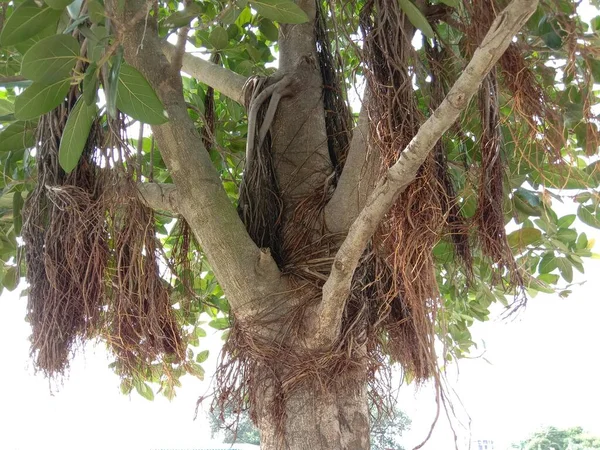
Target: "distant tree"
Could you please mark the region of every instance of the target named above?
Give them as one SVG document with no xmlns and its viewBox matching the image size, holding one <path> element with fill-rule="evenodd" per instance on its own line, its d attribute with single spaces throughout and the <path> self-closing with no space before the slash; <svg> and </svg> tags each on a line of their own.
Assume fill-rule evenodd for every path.
<svg viewBox="0 0 600 450">
<path fill-rule="evenodd" d="M 581 450 L 600 449 L 600 437 L 591 435 L 587 433 L 580 427 L 574 427 L 567 429 L 560 429 L 550 426 L 536 432 L 528 439 L 517 444 L 513 444 L 513 448 L 524 450 Z"/>
<path fill-rule="evenodd" d="M 403 432 L 409 429 L 411 422 L 410 418 L 397 407 L 390 411 L 377 409 L 373 404 L 370 404 L 371 420 L 370 438 L 372 450 L 405 450 L 398 442 Z M 230 409 L 222 417 L 216 410 L 208 414 L 211 430 L 211 437 L 221 434 L 224 443 L 243 443 L 260 445 L 260 437 L 258 429 L 254 426 L 247 413 L 241 413 L 238 418 Z"/>
</svg>

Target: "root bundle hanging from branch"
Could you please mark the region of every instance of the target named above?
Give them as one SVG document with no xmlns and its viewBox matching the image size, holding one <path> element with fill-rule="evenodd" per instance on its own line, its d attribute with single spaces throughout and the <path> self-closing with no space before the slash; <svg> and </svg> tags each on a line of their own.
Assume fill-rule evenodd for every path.
<svg viewBox="0 0 600 450">
<path fill-rule="evenodd" d="M 146 372 L 151 365 L 169 359 L 163 370 L 168 373 L 173 363 L 186 363 L 186 343 L 171 306 L 169 288 L 159 272 L 155 223 L 152 211 L 142 204 L 138 197 L 130 154 L 120 134 L 125 125 L 119 120 L 111 121 L 106 133 L 98 122 L 93 127 L 78 166 L 69 174 L 64 173 L 58 162 L 58 148 L 70 106 L 65 104 L 41 119 L 37 133 L 37 150 L 38 184 L 26 201 L 23 212 L 24 221 L 22 235 L 24 240 L 28 270 L 27 279 L 30 285 L 27 317 L 32 326 L 31 349 L 36 368 L 51 378 L 64 375 L 70 359 L 77 347 L 94 338 L 104 338 L 115 356 L 117 372 L 124 378 L 131 380 Z"/>
</svg>

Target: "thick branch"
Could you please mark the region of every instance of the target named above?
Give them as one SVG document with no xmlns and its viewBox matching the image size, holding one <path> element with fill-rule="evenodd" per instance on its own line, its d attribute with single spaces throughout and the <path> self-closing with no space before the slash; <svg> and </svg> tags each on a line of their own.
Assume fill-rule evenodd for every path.
<svg viewBox="0 0 600 450">
<path fill-rule="evenodd" d="M 247 78 L 221 66 L 205 60 L 201 58 L 193 56 L 188 53 L 182 53 L 182 70 L 203 83 L 206 84 L 222 94 L 243 105 L 243 98 L 242 91 Z M 169 43 L 164 43 L 161 47 L 168 59 L 170 60 L 177 55 L 177 47 Z"/>
<path fill-rule="evenodd" d="M 139 183 L 137 187 L 140 200 L 147 206 L 155 210 L 165 211 L 175 215 L 179 213 L 179 200 L 176 186 L 174 184 L 154 183 Z"/>
<path fill-rule="evenodd" d="M 365 101 L 360 112 L 357 125 L 354 130 L 346 161 L 335 191 L 325 208 L 325 218 L 328 230 L 334 233 L 346 233 L 364 206 L 369 195 L 372 191 L 376 182 L 376 169 L 378 165 L 378 152 L 368 152 L 368 146 L 369 124 L 367 107 L 368 95 L 365 95 Z"/>
<path fill-rule="evenodd" d="M 227 194 L 204 146 L 201 137 L 189 116 L 184 98 L 181 77 L 171 70 L 171 66 L 162 52 L 154 19 L 150 17 L 143 18 L 135 24 L 128 23 L 127 17 L 133 17 L 135 12 L 148 7 L 146 0 L 130 0 L 123 5 L 117 0 L 107 1 L 107 8 L 115 18 L 114 22 L 124 47 L 126 60 L 142 72 L 161 100 L 170 120 L 162 125 L 154 125 L 152 129 L 162 156 L 177 187 L 178 209 L 185 218 L 202 247 L 233 308 L 243 315 L 255 306 L 254 302 L 264 299 L 275 288 L 279 288 L 279 271 L 273 259 L 257 247 L 248 234 Z"/>
<path fill-rule="evenodd" d="M 513 0 L 506 9 L 497 16 L 483 41 L 470 62 L 439 107 L 420 128 L 415 136 L 401 154 L 399 159 L 378 183 L 358 217 L 351 226 L 347 236 L 335 257 L 330 276 L 323 288 L 323 297 L 318 311 L 319 323 L 316 335 L 316 345 L 330 345 L 338 336 L 344 307 L 350 290 L 352 278 L 361 256 L 378 225 L 399 195 L 415 178 L 419 168 L 442 135 L 454 123 L 465 108 L 483 80 L 510 44 L 513 37 L 536 9 L 539 0 Z"/>
</svg>

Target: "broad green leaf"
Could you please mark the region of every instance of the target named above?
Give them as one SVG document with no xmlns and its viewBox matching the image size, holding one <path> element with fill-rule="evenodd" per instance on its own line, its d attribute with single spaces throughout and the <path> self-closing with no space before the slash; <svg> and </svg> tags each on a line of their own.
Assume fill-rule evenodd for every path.
<svg viewBox="0 0 600 450">
<path fill-rule="evenodd" d="M 536 291 L 552 294 L 556 291 L 545 282 L 539 279 L 532 277 L 530 277 L 528 281 L 528 285 L 526 286 L 530 289 L 534 289 Z"/>
<path fill-rule="evenodd" d="M 220 330 L 228 329 L 230 326 L 230 322 L 228 318 L 216 318 L 218 319 L 211 320 L 208 325 L 215 329 Z"/>
<path fill-rule="evenodd" d="M 95 62 L 92 62 L 88 67 L 85 73 L 82 85 L 84 99 L 87 105 L 91 105 L 96 102 L 98 85 L 97 72 L 97 66 Z"/>
<path fill-rule="evenodd" d="M 175 12 L 166 18 L 163 22 L 165 26 L 177 28 L 189 25 L 191 21 L 202 13 L 202 8 L 199 4 L 195 3 L 191 3 L 182 10 Z"/>
<path fill-rule="evenodd" d="M 19 280 L 17 266 L 10 266 L 6 271 L 3 278 L 2 283 L 7 290 L 12 291 L 17 287 Z"/>
<path fill-rule="evenodd" d="M 7 20 L 2 29 L 0 36 L 0 45 L 5 46 L 13 45 L 26 40 L 32 37 L 50 25 L 56 24 L 62 12 L 48 7 L 38 7 L 33 1 L 29 1 L 17 7 L 11 16 Z"/>
<path fill-rule="evenodd" d="M 205 350 L 201 352 L 196 356 L 196 362 L 201 363 L 205 362 L 208 358 L 209 354 L 209 350 Z"/>
<path fill-rule="evenodd" d="M 308 17 L 302 9 L 291 0 L 252 0 L 249 3 L 259 14 L 269 19 L 282 23 L 292 23 L 296 24 L 308 22 Z"/>
<path fill-rule="evenodd" d="M 44 84 L 36 82 L 32 83 L 24 92 L 15 99 L 15 116 L 21 120 L 28 120 L 36 118 L 56 108 L 65 98 L 70 88 L 70 79 L 55 82 L 51 84 Z"/>
<path fill-rule="evenodd" d="M 538 270 L 539 270 L 540 274 L 546 274 L 551 272 L 557 268 L 556 258 L 554 253 L 546 253 L 542 258 L 540 262 Z"/>
<path fill-rule="evenodd" d="M 5 99 L 0 99 L 0 116 L 3 116 L 14 113 L 14 104 Z"/>
<path fill-rule="evenodd" d="M 278 29 L 273 22 L 267 19 L 262 19 L 259 24 L 259 29 L 262 34 L 269 40 L 273 42 L 278 41 L 279 33 Z"/>
<path fill-rule="evenodd" d="M 458 7 L 459 5 L 459 0 L 440 0 L 441 2 L 442 3 L 443 3 L 454 8 Z"/>
<path fill-rule="evenodd" d="M 556 261 L 558 269 L 562 277 L 570 284 L 573 280 L 573 274 L 572 263 L 567 258 L 563 257 L 557 257 Z"/>
<path fill-rule="evenodd" d="M 577 211 L 577 215 L 580 220 L 587 225 L 596 228 L 600 229 L 600 216 L 598 208 L 591 206 L 584 205 L 580 205 Z"/>
<path fill-rule="evenodd" d="M 422 12 L 418 8 L 416 5 L 409 0 L 399 0 L 400 6 L 406 15 L 409 21 L 427 37 L 427 38 L 432 39 L 436 36 L 431 26 Z"/>
<path fill-rule="evenodd" d="M 78 59 L 80 47 L 78 41 L 70 35 L 55 35 L 41 40 L 31 47 L 23 57 L 21 69 L 21 74 L 25 77 L 34 81 L 46 83 L 51 83 L 68 78 Z"/>
<path fill-rule="evenodd" d="M 575 242 L 577 238 L 577 233 L 575 230 L 571 229 L 567 229 L 563 228 L 564 229 L 559 229 L 559 230 L 556 237 L 560 240 L 565 243 L 568 243 Z"/>
<path fill-rule="evenodd" d="M 103 5 L 97 0 L 88 0 L 87 3 L 88 9 L 88 13 L 90 17 L 91 22 L 95 24 L 101 23 L 104 19 L 105 15 L 105 10 Z"/>
<path fill-rule="evenodd" d="M 154 401 L 154 393 L 151 387 L 147 384 L 141 381 L 134 381 L 134 386 L 137 392 L 143 397 L 150 401 Z"/>
<path fill-rule="evenodd" d="M 559 275 L 555 274 L 545 273 L 546 274 L 542 274 L 537 278 L 547 284 L 556 284 L 559 280 L 560 279 Z"/>
<path fill-rule="evenodd" d="M 227 31 L 221 26 L 216 26 L 211 32 L 208 39 L 210 44 L 217 50 L 221 50 L 226 48 L 228 44 L 229 38 Z"/>
<path fill-rule="evenodd" d="M 28 122 L 21 121 L 13 123 L 0 132 L 0 152 L 16 151 L 19 150 L 33 147 L 35 143 L 34 133 L 35 129 L 33 125 Z"/>
<path fill-rule="evenodd" d="M 567 215 L 560 218 L 557 223 L 559 228 L 568 228 L 572 225 L 576 218 L 576 214 L 569 214 L 571 215 Z"/>
<path fill-rule="evenodd" d="M 83 97 L 84 96 L 80 96 L 70 113 L 66 123 L 60 143 L 59 150 L 59 163 L 65 172 L 70 173 L 77 165 L 84 149 L 91 127 L 96 116 L 96 104 L 87 105 Z"/>
<path fill-rule="evenodd" d="M 121 68 L 119 79 L 117 97 L 117 107 L 123 112 L 135 119 L 147 124 L 160 124 L 164 123 L 168 120 L 166 112 L 161 102 L 143 75 L 134 68 L 124 63 Z"/>
<path fill-rule="evenodd" d="M 511 233 L 507 236 L 507 240 L 511 248 L 516 249 L 522 249 L 532 244 L 537 242 L 541 239 L 542 235 L 541 231 L 535 228 L 528 227 L 524 227 Z"/>
<path fill-rule="evenodd" d="M 596 31 L 600 30 L 600 16 L 595 16 L 597 17 L 592 18 L 590 22 L 592 30 L 595 31 Z"/>
<path fill-rule="evenodd" d="M 56 24 L 52 24 L 54 25 L 49 26 L 37 33 L 32 37 L 16 44 L 14 46 L 19 53 L 23 55 L 34 45 L 41 40 L 46 38 L 57 34 L 57 29 Z M 20 71 L 20 65 L 19 68 Z"/>
<path fill-rule="evenodd" d="M 44 0 L 47 5 L 54 9 L 61 11 L 74 1 L 72 0 Z"/>
<path fill-rule="evenodd" d="M 207 335 L 205 330 L 201 327 L 196 327 L 195 331 L 195 335 L 200 338 L 202 337 L 206 337 Z"/>
</svg>

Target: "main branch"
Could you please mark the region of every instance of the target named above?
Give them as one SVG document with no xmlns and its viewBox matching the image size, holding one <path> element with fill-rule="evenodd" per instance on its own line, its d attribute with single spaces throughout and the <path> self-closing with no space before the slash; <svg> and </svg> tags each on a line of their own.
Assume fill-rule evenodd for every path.
<svg viewBox="0 0 600 450">
<path fill-rule="evenodd" d="M 319 307 L 319 323 L 314 344 L 325 346 L 331 344 L 339 334 L 345 304 L 349 294 L 353 275 L 361 256 L 378 225 L 399 195 L 415 178 L 420 167 L 436 143 L 457 119 L 478 89 L 482 81 L 505 51 L 515 35 L 537 8 L 538 0 L 514 0 L 496 18 L 487 34 L 468 65 L 438 108 L 420 128 L 417 133 L 401 154 L 398 160 L 378 183 L 358 217 L 351 226 L 348 234 L 336 255 L 329 278 L 324 286 L 322 301 Z"/>
<path fill-rule="evenodd" d="M 189 116 L 184 98 L 181 76 L 173 71 L 161 48 L 154 18 L 147 16 L 134 23 L 127 19 L 142 10 L 148 11 L 151 3 L 144 0 L 133 0 L 123 3 L 118 0 L 107 1 L 107 8 L 115 19 L 114 23 L 122 41 L 127 61 L 143 73 L 163 103 L 169 118 L 167 123 L 151 127 L 159 149 L 177 188 L 177 208 L 186 220 L 202 247 L 233 308 L 242 315 L 246 312 L 250 313 L 266 296 L 279 287 L 280 278 L 278 269 L 273 259 L 259 249 L 248 234 L 234 207 L 223 188 L 221 180 L 202 143 L 202 139 Z"/>
</svg>

